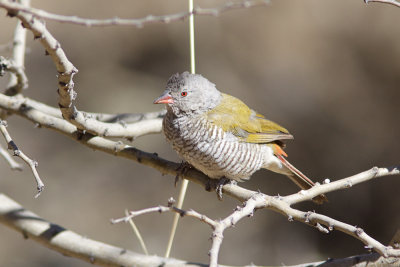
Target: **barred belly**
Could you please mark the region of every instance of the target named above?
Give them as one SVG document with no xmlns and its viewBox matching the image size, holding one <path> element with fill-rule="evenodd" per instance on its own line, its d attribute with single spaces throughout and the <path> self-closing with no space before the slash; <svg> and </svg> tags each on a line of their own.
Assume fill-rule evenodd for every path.
<svg viewBox="0 0 400 267">
<path fill-rule="evenodd" d="M 212 178 L 219 178 L 224 177 L 238 181 L 250 178 L 253 173 L 262 167 L 264 160 L 263 153 L 266 148 L 262 145 L 240 142 L 233 134 L 224 132 L 221 128 L 214 125 L 208 122 L 203 118 L 189 119 L 185 117 L 181 118 L 174 117 L 167 114 L 163 123 L 163 129 L 168 141 L 171 143 L 175 151 L 186 161 L 207 175 Z"/>
</svg>

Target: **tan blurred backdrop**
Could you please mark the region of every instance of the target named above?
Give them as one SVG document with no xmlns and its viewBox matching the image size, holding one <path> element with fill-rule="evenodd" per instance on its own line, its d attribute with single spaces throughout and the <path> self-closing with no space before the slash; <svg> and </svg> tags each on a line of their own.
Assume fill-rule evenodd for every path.
<svg viewBox="0 0 400 267">
<path fill-rule="evenodd" d="M 400 8 L 374 3 L 365 6 L 362 0 L 272 0 L 269 6 L 228 12 L 218 17 L 195 17 L 197 71 L 215 83 L 220 90 L 240 98 L 256 110 L 289 129 L 296 138 L 287 145 L 290 162 L 317 181 L 339 179 L 376 166 L 391 166 L 399 163 L 400 63 Z M 170 196 L 176 197 L 178 190 L 173 184 L 174 178 L 133 162 L 89 149 L 53 131 L 35 128 L 33 123 L 13 115 L 9 120 L 9 131 L 23 151 L 39 162 L 39 171 L 46 185 L 45 190 L 38 199 L 33 199 L 35 186 L 30 171 L 12 172 L 4 161 L 0 160 L 0 190 L 44 218 L 91 238 L 140 252 L 140 248 L 128 225 L 111 225 L 109 219 L 123 216 L 125 208 L 138 209 L 166 203 Z M 160 109 L 151 102 L 162 92 L 169 75 L 189 69 L 188 26 L 188 21 L 149 25 L 141 29 L 129 27 L 92 28 L 48 22 L 47 26 L 58 40 L 69 58 L 80 71 L 75 77 L 75 88 L 78 93 L 77 105 L 80 110 L 96 112 L 146 112 Z M 335 231 L 326 235 L 304 224 L 293 222 L 274 212 L 263 210 L 257 212 L 254 217 L 241 221 L 235 228 L 227 230 L 220 254 L 220 264 L 242 265 L 251 263 L 269 265 L 293 264 L 321 260 L 331 257 L 343 257 L 366 252 L 361 242 Z M 315 210 L 360 227 L 383 243 L 388 243 L 400 225 L 400 183 L 399 176 L 378 179 L 343 191 L 328 194 L 330 202 L 320 207 L 310 203 L 298 205 L 301 210 Z M 187 1 L 122 1 L 87 0 L 83 1 L 33 1 L 32 6 L 56 13 L 95 18 L 123 17 L 138 18 L 150 14 L 159 15 L 186 11 Z M 0 266 L 89 266 L 89 264 L 63 256 L 22 237 L 19 233 L 0 225 Z M 49 57 L 45 57 L 43 47 L 28 33 L 26 68 L 30 87 L 24 94 L 53 106 L 57 105 L 56 71 Z M 185 217 L 180 223 L 172 257 L 198 262 L 208 262 L 210 228 L 206 225 Z M 172 214 L 151 214 L 136 219 L 151 254 L 163 255 L 172 219 Z M 199 186 L 191 184 L 185 205 L 214 218 L 221 218 L 229 214 L 239 203 L 226 196 L 222 202 Z M 297 189 L 286 177 L 260 170 L 244 187 L 274 195 L 295 193 Z M 134 146 L 172 160 L 179 160 L 161 134 L 141 138 L 133 142 Z M 5 11 L 0 10 L 0 45 L 11 41 L 16 19 L 5 17 Z M 195 5 L 212 8 L 225 1 L 195 1 Z M 0 79 L 1 89 L 6 85 L 7 76 Z M 2 51 L 0 55 L 9 56 L 9 51 Z"/>
</svg>

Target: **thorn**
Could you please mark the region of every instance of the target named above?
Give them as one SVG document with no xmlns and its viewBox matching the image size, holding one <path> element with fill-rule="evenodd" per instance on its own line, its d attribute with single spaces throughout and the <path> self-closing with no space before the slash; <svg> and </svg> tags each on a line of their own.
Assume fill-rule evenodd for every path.
<svg viewBox="0 0 400 267">
<path fill-rule="evenodd" d="M 330 179 L 329 178 L 325 178 L 327 179 L 324 179 L 323 184 L 329 184 L 330 183 Z"/>
<path fill-rule="evenodd" d="M 357 236 L 359 236 L 364 233 L 364 230 L 363 229 L 358 227 L 355 232 Z"/>
<path fill-rule="evenodd" d="M 171 196 L 168 200 L 168 205 L 166 206 L 171 207 L 176 203 L 176 200 L 172 197 Z"/>
</svg>

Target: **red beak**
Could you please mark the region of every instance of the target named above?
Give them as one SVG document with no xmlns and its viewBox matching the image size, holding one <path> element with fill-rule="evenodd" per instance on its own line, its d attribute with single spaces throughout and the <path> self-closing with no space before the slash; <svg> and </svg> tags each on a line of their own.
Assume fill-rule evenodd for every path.
<svg viewBox="0 0 400 267">
<path fill-rule="evenodd" d="M 165 93 L 162 95 L 153 102 L 155 104 L 172 104 L 174 102 L 170 94 L 169 93 Z"/>
</svg>

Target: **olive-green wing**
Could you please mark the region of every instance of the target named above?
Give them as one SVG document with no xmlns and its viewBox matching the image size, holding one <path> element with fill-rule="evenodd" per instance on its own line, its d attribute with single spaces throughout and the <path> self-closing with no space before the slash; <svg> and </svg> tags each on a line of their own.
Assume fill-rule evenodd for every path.
<svg viewBox="0 0 400 267">
<path fill-rule="evenodd" d="M 251 143 L 269 143 L 278 140 L 289 139 L 293 139 L 293 137 L 286 129 L 271 121 L 266 119 L 261 115 L 252 110 L 240 100 L 230 95 L 222 94 L 223 96 L 221 103 L 218 106 L 206 113 L 208 121 L 220 127 L 225 131 L 230 132 L 243 141 Z"/>
</svg>

